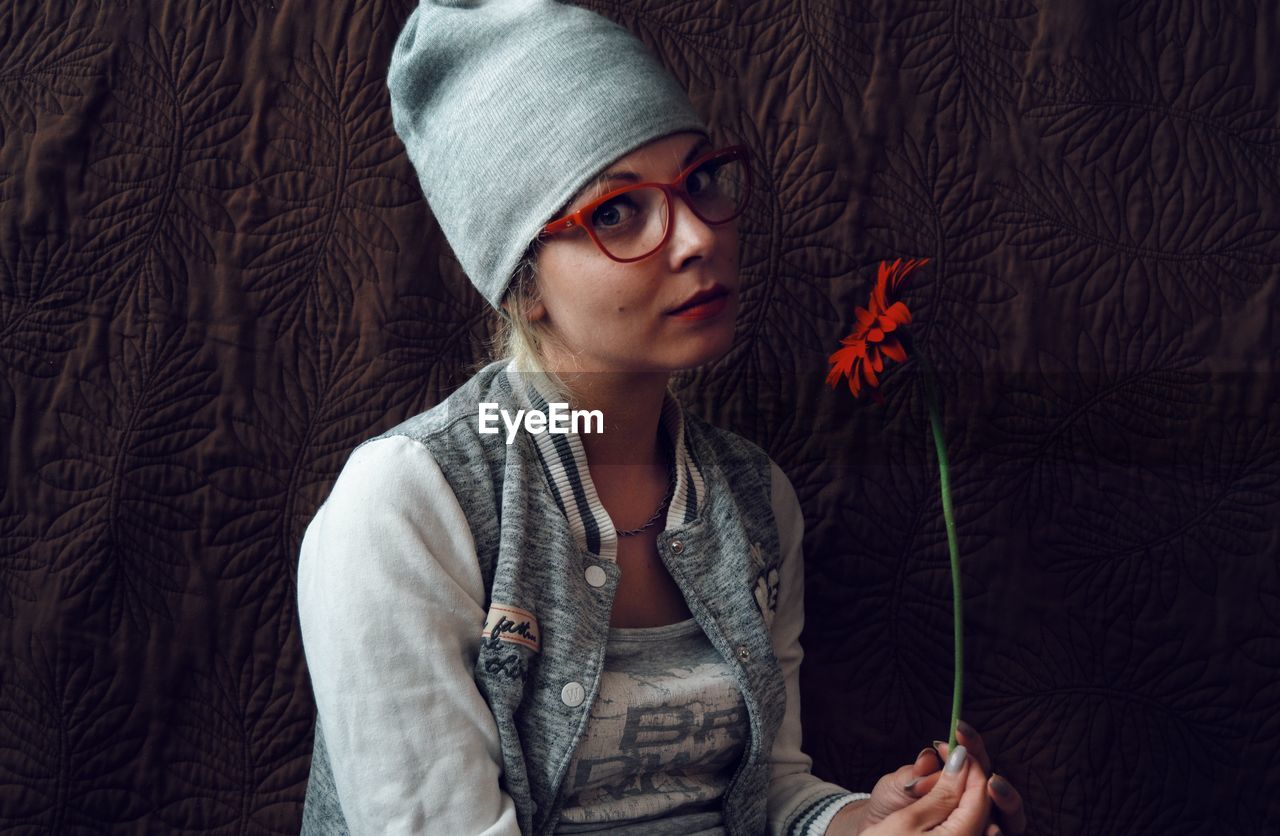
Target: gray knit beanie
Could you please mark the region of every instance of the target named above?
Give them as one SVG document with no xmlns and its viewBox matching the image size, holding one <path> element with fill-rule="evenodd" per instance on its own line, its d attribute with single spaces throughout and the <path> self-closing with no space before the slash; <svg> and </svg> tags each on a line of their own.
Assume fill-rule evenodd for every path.
<svg viewBox="0 0 1280 836">
<path fill-rule="evenodd" d="M 709 133 L 684 90 L 637 38 L 623 27 L 590 10 L 548 0 L 424 0 L 408 18 L 395 44 L 388 77 L 393 124 L 419 177 L 426 200 L 463 269 L 481 294 L 497 309 L 518 262 L 543 225 L 576 194 L 616 160 L 652 140 L 680 131 Z"/>
</svg>

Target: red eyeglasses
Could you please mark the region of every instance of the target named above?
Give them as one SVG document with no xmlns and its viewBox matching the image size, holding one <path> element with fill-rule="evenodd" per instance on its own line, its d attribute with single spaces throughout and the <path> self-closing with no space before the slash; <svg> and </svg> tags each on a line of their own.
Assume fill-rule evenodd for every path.
<svg viewBox="0 0 1280 836">
<path fill-rule="evenodd" d="M 628 185 L 609 192 L 578 210 L 544 225 L 542 235 L 549 236 L 582 227 L 605 255 L 618 262 L 629 262 L 643 259 L 665 246 L 672 228 L 670 203 L 676 194 L 682 197 L 696 216 L 709 225 L 720 225 L 738 217 L 746 207 L 751 191 L 749 152 L 745 145 L 734 145 L 702 156 L 693 162 L 671 183 L 646 182 Z"/>
</svg>

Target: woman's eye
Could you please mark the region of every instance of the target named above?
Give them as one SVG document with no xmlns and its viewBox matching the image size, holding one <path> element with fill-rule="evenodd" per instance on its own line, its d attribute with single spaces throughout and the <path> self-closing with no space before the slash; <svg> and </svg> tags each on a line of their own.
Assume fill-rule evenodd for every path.
<svg viewBox="0 0 1280 836">
<path fill-rule="evenodd" d="M 599 228 L 608 228 L 622 224 L 635 214 L 636 209 L 630 198 L 621 197 L 607 202 L 596 209 L 592 215 L 592 223 Z"/>
<path fill-rule="evenodd" d="M 690 175 L 686 182 L 686 188 L 692 193 L 696 194 L 714 185 L 716 171 L 718 167 L 716 163 L 707 163 L 696 170 Z"/>
</svg>

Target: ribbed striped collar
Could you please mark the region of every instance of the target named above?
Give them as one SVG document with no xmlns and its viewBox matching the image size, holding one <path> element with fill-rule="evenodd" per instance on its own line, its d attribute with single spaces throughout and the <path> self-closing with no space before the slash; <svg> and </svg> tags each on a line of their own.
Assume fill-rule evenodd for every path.
<svg viewBox="0 0 1280 836">
<path fill-rule="evenodd" d="M 589 472 L 585 451 L 578 433 L 555 434 L 544 432 L 533 436 L 548 482 L 580 548 L 607 560 L 617 561 L 617 540 L 615 526 L 599 499 Z M 676 483 L 665 521 L 665 528 L 681 527 L 695 519 L 705 499 L 705 483 L 702 472 L 689 450 L 684 429 L 683 410 L 669 390 L 665 394 L 659 421 L 675 449 Z M 539 383 L 538 375 L 517 371 L 512 360 L 504 369 L 522 408 L 548 411 L 547 390 Z"/>
</svg>

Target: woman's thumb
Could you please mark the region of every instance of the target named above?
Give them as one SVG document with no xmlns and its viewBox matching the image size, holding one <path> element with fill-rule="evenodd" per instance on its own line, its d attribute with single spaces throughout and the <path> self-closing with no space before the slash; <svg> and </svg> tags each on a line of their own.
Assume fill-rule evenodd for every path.
<svg viewBox="0 0 1280 836">
<path fill-rule="evenodd" d="M 969 763 L 967 748 L 959 744 L 951 753 L 937 782 L 930 792 L 911 805 L 899 811 L 906 819 L 906 823 L 913 828 L 925 830 L 935 827 L 948 819 L 957 808 L 964 792 Z"/>
</svg>

